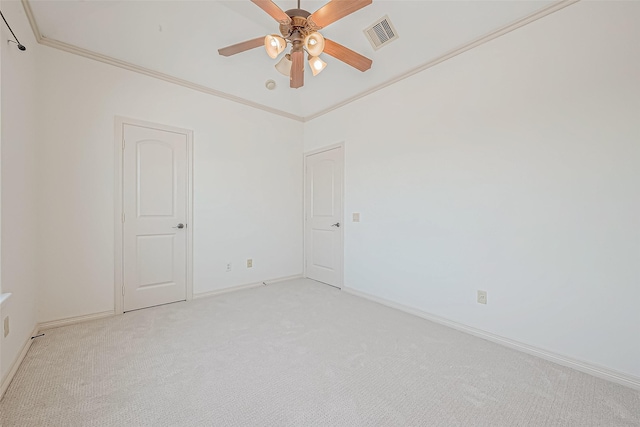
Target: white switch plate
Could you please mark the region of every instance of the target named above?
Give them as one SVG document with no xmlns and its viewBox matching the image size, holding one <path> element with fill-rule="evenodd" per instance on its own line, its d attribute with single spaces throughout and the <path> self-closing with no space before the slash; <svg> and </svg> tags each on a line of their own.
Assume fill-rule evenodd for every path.
<svg viewBox="0 0 640 427">
<path fill-rule="evenodd" d="M 252 259 L 247 259 L 247 268 L 252 268 Z"/>
<path fill-rule="evenodd" d="M 353 222 L 360 222 L 360 213 L 354 213 L 352 214 L 353 216 Z"/>
<path fill-rule="evenodd" d="M 232 269 L 232 263 L 228 262 L 226 265 L 226 272 L 230 272 Z"/>
<path fill-rule="evenodd" d="M 478 290 L 477 293 L 477 302 L 481 304 L 487 304 L 487 293 L 486 291 Z"/>
</svg>

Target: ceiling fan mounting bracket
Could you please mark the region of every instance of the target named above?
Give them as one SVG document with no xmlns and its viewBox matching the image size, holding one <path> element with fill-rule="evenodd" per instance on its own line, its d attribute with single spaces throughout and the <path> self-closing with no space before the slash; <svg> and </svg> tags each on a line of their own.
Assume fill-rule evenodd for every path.
<svg viewBox="0 0 640 427">
<path fill-rule="evenodd" d="M 311 32 L 319 30 L 323 28 L 323 27 L 316 24 L 315 23 L 312 16 L 309 16 L 307 20 L 307 27 L 311 29 L 312 30 Z"/>
</svg>

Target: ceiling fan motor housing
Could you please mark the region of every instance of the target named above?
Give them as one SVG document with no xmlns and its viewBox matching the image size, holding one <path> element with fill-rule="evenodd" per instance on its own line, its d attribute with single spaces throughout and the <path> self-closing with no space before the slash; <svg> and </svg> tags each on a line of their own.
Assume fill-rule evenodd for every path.
<svg viewBox="0 0 640 427">
<path fill-rule="evenodd" d="M 308 11 L 300 9 L 291 9 L 285 12 L 291 19 L 290 23 L 286 25 L 280 24 L 280 32 L 284 38 L 288 39 L 297 32 L 304 38 L 308 35 L 320 29 L 308 18 L 311 14 Z"/>
<path fill-rule="evenodd" d="M 297 17 L 301 17 L 305 19 L 312 14 L 311 13 L 305 10 L 301 9 L 290 9 L 285 12 L 288 16 L 292 18 Z"/>
</svg>

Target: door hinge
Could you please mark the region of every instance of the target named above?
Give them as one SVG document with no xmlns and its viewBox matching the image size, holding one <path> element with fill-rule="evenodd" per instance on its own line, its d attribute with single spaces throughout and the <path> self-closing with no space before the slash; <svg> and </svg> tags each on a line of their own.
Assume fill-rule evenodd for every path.
<svg viewBox="0 0 640 427">
<path fill-rule="evenodd" d="M 124 151 L 125 147 L 125 141 L 123 138 L 122 143 L 122 148 Z"/>
<path fill-rule="evenodd" d="M 122 223 L 125 223 L 125 214 L 123 211 L 122 216 Z"/>
<path fill-rule="evenodd" d="M 125 287 L 123 284 L 122 289 L 122 296 L 126 295 L 125 294 Z"/>
</svg>

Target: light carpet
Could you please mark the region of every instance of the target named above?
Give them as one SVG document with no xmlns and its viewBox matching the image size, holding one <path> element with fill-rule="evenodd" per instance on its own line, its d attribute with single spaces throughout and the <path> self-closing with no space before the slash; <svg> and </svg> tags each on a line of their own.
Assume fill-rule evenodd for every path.
<svg viewBox="0 0 640 427">
<path fill-rule="evenodd" d="M 212 297 L 132 312 L 124 315 L 45 331 L 45 336 L 36 339 L 0 405 L 2 426 L 362 426 L 640 426 L 640 392 L 633 390 L 424 320 L 309 280 L 301 279 Z"/>
</svg>

